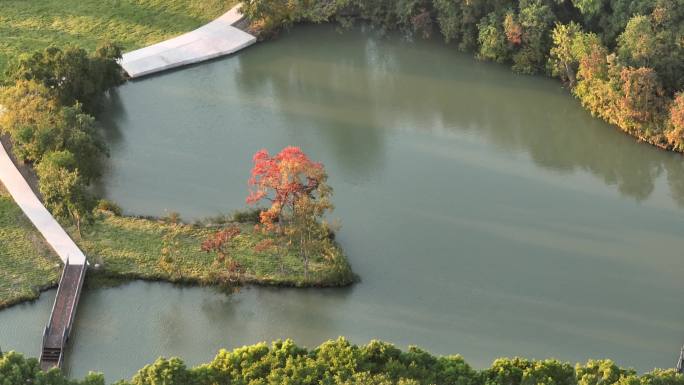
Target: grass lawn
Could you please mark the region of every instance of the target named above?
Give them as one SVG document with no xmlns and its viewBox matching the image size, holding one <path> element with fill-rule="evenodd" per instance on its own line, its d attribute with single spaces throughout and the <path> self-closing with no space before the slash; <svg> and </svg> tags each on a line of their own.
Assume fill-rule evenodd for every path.
<svg viewBox="0 0 684 385">
<path fill-rule="evenodd" d="M 41 236 L 0 184 L 0 309 L 16 303 L 37 298 L 41 289 L 56 285 L 61 271 L 61 262 L 47 245 Z"/>
<path fill-rule="evenodd" d="M 20 54 L 41 50 L 51 45 L 62 47 L 73 45 L 92 50 L 102 41 L 110 41 L 122 45 L 125 51 L 145 46 L 194 29 L 216 18 L 236 4 L 237 0 L 29 0 L 0 0 L 0 80 L 4 75 L 8 61 Z"/>
<path fill-rule="evenodd" d="M 212 284 L 219 281 L 216 275 L 227 271 L 222 265 L 214 265 L 216 255 L 201 251 L 202 242 L 218 229 L 192 225 L 175 225 L 159 220 L 122 217 L 100 213 L 95 223 L 84 230 L 82 239 L 78 242 L 92 263 L 100 263 L 103 267 L 93 276 L 105 278 L 124 278 Z M 254 251 L 254 246 L 265 237 L 259 232 L 254 232 L 254 224 L 238 224 L 242 232 L 231 243 L 229 253 L 241 266 L 244 272 L 238 279 L 243 283 L 252 283 L 265 285 L 308 286 L 338 286 L 350 284 L 355 278 L 340 248 L 335 246 L 329 258 L 315 258 L 310 262 L 308 278 L 305 278 L 303 261 L 292 250 L 286 253 L 281 261 L 274 253 Z M 170 259 L 164 261 L 162 248 L 167 248 Z"/>
</svg>

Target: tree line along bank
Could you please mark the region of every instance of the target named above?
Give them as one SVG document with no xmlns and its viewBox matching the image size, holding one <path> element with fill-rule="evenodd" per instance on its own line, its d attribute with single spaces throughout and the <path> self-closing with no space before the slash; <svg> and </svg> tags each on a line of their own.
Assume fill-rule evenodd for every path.
<svg viewBox="0 0 684 385">
<path fill-rule="evenodd" d="M 298 346 L 290 340 L 276 341 L 270 346 L 264 343 L 241 347 L 231 351 L 221 350 L 211 362 L 190 369 L 178 358 L 161 358 L 139 370 L 130 380 L 120 380 L 114 385 L 256 385 L 260 384 L 385 385 L 626 385 L 684 385 L 684 376 L 673 369 L 652 371 L 639 376 L 633 369 L 621 368 L 609 360 L 590 360 L 583 364 L 572 365 L 555 359 L 535 360 L 520 358 L 497 358 L 488 369 L 475 370 L 460 355 L 436 356 L 416 347 L 403 351 L 388 343 L 373 341 L 361 346 L 353 345 L 343 338 L 323 343 L 312 350 Z M 30 384 L 39 385 L 104 385 L 104 375 L 90 372 L 83 380 L 68 380 L 57 368 L 44 373 L 40 370 L 37 360 L 11 352 L 0 358 L 0 385 Z"/>
<path fill-rule="evenodd" d="M 263 39 L 273 37 L 278 31 L 297 23 L 338 22 L 345 27 L 360 19 L 382 30 L 400 30 L 410 35 L 428 37 L 439 32 L 445 40 L 461 50 L 474 52 L 478 58 L 510 65 L 515 72 L 526 74 L 546 74 L 561 79 L 587 110 L 633 136 L 661 148 L 680 152 L 684 151 L 684 26 L 684 0 L 474 0 L 464 1 L 442 0 L 323 0 L 301 1 L 275 0 L 244 0 L 242 10 L 252 22 L 251 29 Z"/>
</svg>

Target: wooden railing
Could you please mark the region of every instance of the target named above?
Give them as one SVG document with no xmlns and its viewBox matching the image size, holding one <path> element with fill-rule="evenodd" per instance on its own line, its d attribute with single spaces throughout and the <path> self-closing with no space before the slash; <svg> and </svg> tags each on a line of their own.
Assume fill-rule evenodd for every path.
<svg viewBox="0 0 684 385">
<path fill-rule="evenodd" d="M 40 360 L 42 363 L 44 356 L 43 358 L 44 348 L 45 348 L 48 336 L 51 330 L 51 325 L 53 320 L 56 303 L 56 300 L 60 294 L 63 289 L 61 283 L 62 283 L 68 267 L 69 265 L 69 259 L 67 256 L 60 278 L 55 298 L 55 300 L 51 309 L 50 317 L 44 329 L 42 340 L 41 353 Z M 60 355 L 61 358 L 61 352 Z"/>
<path fill-rule="evenodd" d="M 61 367 L 64 360 L 66 345 L 70 335 L 82 289 L 87 269 L 87 264 L 71 266 L 67 257 L 55 298 L 48 323 L 44 329 L 42 341 L 41 364 L 57 361 L 57 367 Z M 56 311 L 65 313 L 68 309 L 69 314 L 61 314 L 60 328 L 63 327 L 59 336 L 55 335 L 60 330 L 53 330 L 54 315 Z M 60 299 L 62 301 L 67 300 L 67 303 L 61 302 L 64 308 L 56 309 L 57 303 Z M 47 346 L 51 339 L 54 345 L 55 341 L 58 346 Z M 75 283 L 73 280 L 76 269 L 79 269 L 76 278 Z M 70 292 L 68 294 L 64 292 L 65 288 L 69 288 Z M 60 298 L 66 295 L 71 295 L 72 298 Z M 67 270 L 70 269 L 69 275 L 67 278 Z M 53 338 L 55 337 L 59 338 L 56 342 Z"/>
<path fill-rule="evenodd" d="M 76 293 L 73 298 L 71 309 L 71 313 L 69 316 L 69 320 L 65 328 L 67 338 L 69 337 L 72 325 L 74 321 L 76 310 L 80 297 L 87 267 L 87 263 L 84 263 L 81 268 L 79 275 L 78 282 L 76 288 Z"/>
<path fill-rule="evenodd" d="M 58 298 L 60 293 L 62 290 L 62 286 L 61 284 L 66 273 L 67 269 L 69 265 L 69 258 L 67 257 L 63 270 L 61 274 L 55 298 L 56 299 Z M 53 319 L 55 307 L 57 301 L 55 300 L 51 309 L 50 317 L 47 323 L 47 330 L 49 333 L 49 329 Z"/>
<path fill-rule="evenodd" d="M 62 368 L 63 361 L 64 357 L 64 352 L 66 344 L 68 337 L 67 329 L 65 328 L 62 335 L 60 346 L 59 356 L 58 360 L 57 365 L 58 368 Z"/>
</svg>

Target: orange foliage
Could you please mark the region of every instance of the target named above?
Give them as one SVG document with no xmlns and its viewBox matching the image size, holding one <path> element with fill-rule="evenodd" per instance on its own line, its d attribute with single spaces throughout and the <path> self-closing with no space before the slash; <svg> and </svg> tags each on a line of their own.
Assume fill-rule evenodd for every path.
<svg viewBox="0 0 684 385">
<path fill-rule="evenodd" d="M 670 108 L 670 121 L 672 129 L 667 132 L 666 137 L 669 143 L 676 149 L 682 150 L 684 146 L 684 92 L 677 94 Z"/>
<path fill-rule="evenodd" d="M 225 229 L 219 231 L 215 233 L 204 241 L 201 246 L 201 250 L 208 253 L 213 252 L 217 252 L 219 261 L 224 261 L 226 254 L 225 246 L 226 247 L 228 243 L 241 233 L 240 229 L 237 226 L 233 225 Z"/>
<path fill-rule="evenodd" d="M 271 250 L 276 246 L 275 243 L 272 239 L 264 239 L 260 241 L 254 246 L 254 251 L 258 253 L 263 253 Z"/>
<path fill-rule="evenodd" d="M 254 164 L 249 181 L 250 193 L 247 199 L 247 204 L 256 204 L 263 200 L 271 202 L 271 207 L 260 213 L 260 221 L 268 229 L 272 228 L 274 224 L 283 220 L 282 216 L 283 210 L 289 209 L 293 210 L 296 202 L 303 196 L 312 193 L 326 177 L 323 166 L 319 163 L 311 161 L 298 147 L 287 147 L 272 158 L 266 150 L 259 150 L 253 157 Z"/>
<path fill-rule="evenodd" d="M 507 39 L 511 44 L 516 45 L 521 45 L 522 41 L 523 32 L 522 25 L 515 21 L 513 14 L 508 14 L 505 18 L 504 23 L 504 27 Z"/>
<path fill-rule="evenodd" d="M 657 113 L 662 109 L 663 101 L 663 91 L 656 73 L 652 68 L 643 67 L 637 68 L 627 67 L 622 69 L 620 76 L 622 84 L 623 97 L 620 101 L 620 107 L 626 118 L 634 120 L 638 122 L 645 122 L 652 121 Z"/>
<path fill-rule="evenodd" d="M 674 127 L 679 130 L 684 130 L 684 92 L 677 95 L 670 109 L 670 119 Z"/>
</svg>

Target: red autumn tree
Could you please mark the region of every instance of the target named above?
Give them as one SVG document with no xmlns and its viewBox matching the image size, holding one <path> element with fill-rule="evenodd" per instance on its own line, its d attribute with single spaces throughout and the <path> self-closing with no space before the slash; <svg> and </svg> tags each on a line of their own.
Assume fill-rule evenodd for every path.
<svg viewBox="0 0 684 385">
<path fill-rule="evenodd" d="M 247 204 L 256 204 L 264 200 L 270 202 L 270 207 L 266 210 L 262 211 L 260 215 L 260 222 L 269 229 L 279 223 L 285 223 L 292 220 L 295 212 L 297 203 L 304 196 L 328 195 L 330 190 L 325 184 L 327 176 L 321 163 L 313 162 L 299 147 L 287 147 L 272 158 L 266 150 L 259 150 L 253 157 L 254 164 L 249 181 L 251 188 L 247 200 Z"/>
<path fill-rule="evenodd" d="M 310 257 L 315 254 L 323 254 L 323 250 L 327 244 L 327 229 L 321 220 L 327 211 L 331 211 L 333 207 L 329 199 L 333 191 L 327 184 L 327 175 L 322 164 L 312 161 L 299 147 L 287 147 L 275 156 L 270 156 L 266 150 L 260 150 L 253 157 L 254 164 L 249 182 L 250 192 L 246 202 L 253 205 L 265 201 L 271 205 L 260 213 L 260 222 L 264 230 L 273 234 L 277 237 L 284 237 L 289 245 L 298 245 L 298 253 L 304 264 L 305 279 L 308 278 L 308 268 Z"/>
</svg>

